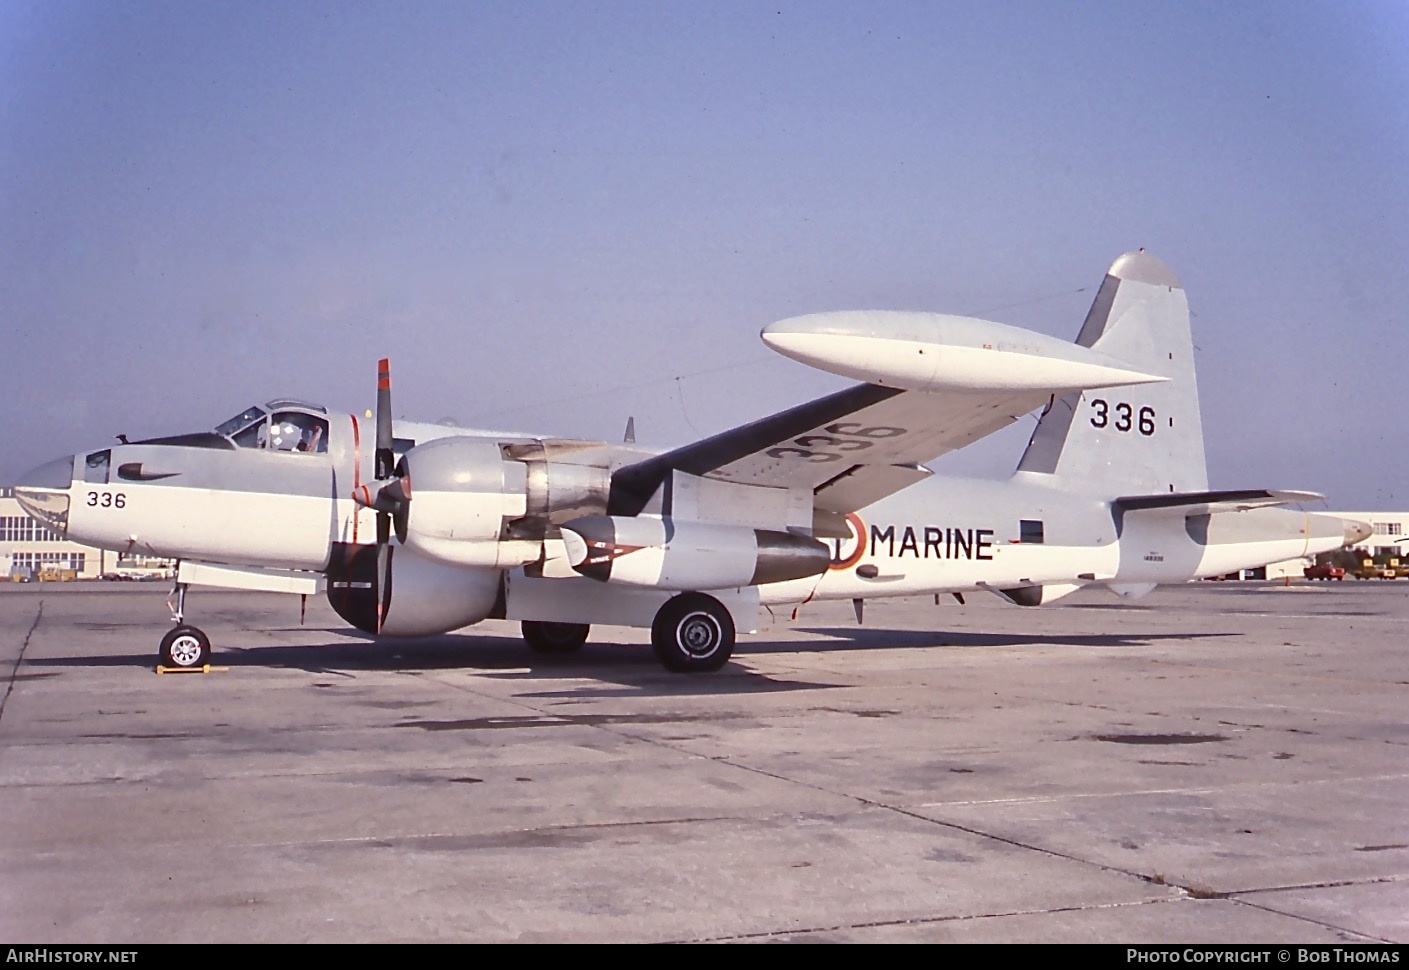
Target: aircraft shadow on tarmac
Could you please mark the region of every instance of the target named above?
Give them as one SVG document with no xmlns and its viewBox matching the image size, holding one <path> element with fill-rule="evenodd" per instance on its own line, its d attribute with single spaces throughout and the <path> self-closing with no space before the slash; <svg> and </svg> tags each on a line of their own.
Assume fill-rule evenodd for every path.
<svg viewBox="0 0 1409 970">
<path fill-rule="evenodd" d="M 505 679 L 547 679 L 607 681 L 619 686 L 604 689 L 575 685 L 569 692 L 576 696 L 621 694 L 700 695 L 755 693 L 828 688 L 836 685 L 769 676 L 730 662 L 722 671 L 694 676 L 671 673 L 661 667 L 648 644 L 618 644 L 607 641 L 590 642 L 573 654 L 556 656 L 534 653 L 520 638 L 462 634 L 449 634 L 413 640 L 382 642 L 349 638 L 311 644 L 216 648 L 212 665 L 233 669 L 286 668 L 333 676 L 348 676 L 366 672 L 407 672 L 458 671 Z M 33 670 L 45 668 L 155 668 L 155 654 L 143 652 L 97 656 L 26 658 L 24 666 Z M 741 654 L 758 647 L 783 649 L 789 645 L 750 643 Z M 542 696 L 558 696 L 563 692 L 551 691 Z"/>
<path fill-rule="evenodd" d="M 285 668 L 343 677 L 362 672 L 422 672 L 458 670 L 497 678 L 607 681 L 616 687 L 588 687 L 576 683 L 568 693 L 614 694 L 715 695 L 819 689 L 838 686 L 754 672 L 733 661 L 717 673 L 687 676 L 663 671 L 648 644 L 591 641 L 574 654 L 557 656 L 534 653 L 520 638 L 465 634 L 450 634 L 408 641 L 377 642 L 348 637 L 344 630 L 326 630 L 344 636 L 324 643 L 216 648 L 214 664 L 232 669 Z M 822 653 L 901 648 L 969 648 L 1023 646 L 1064 646 L 1131 647 L 1158 641 L 1223 637 L 1231 634 L 1031 634 L 841 628 L 806 628 L 799 631 L 827 638 L 809 641 L 744 638 L 737 647 L 735 657 L 791 653 Z M 100 656 L 29 658 L 23 664 L 29 668 L 155 668 L 155 655 L 144 652 Z M 302 628 L 301 633 L 320 632 L 317 628 Z M 559 696 L 563 691 L 549 691 L 544 696 Z"/>
<path fill-rule="evenodd" d="M 810 652 L 882 648 L 957 647 L 1063 646 L 1134 647 L 1164 640 L 1190 640 L 1242 635 L 1225 633 L 1129 634 L 1053 634 L 896 630 L 873 628 L 814 628 L 798 631 L 835 639 L 815 642 L 802 647 L 795 641 L 786 643 L 750 643 L 744 653 L 786 652 L 804 649 Z"/>
<path fill-rule="evenodd" d="M 1347 610 L 1337 603 L 1315 603 L 1306 607 L 1308 612 L 1339 617 L 1363 617 L 1383 616 L 1383 612 L 1368 609 L 1356 610 Z M 1073 604 L 1065 609 L 1076 611 L 1107 611 L 1128 613 L 1145 612 L 1159 612 L 1164 608 L 1160 606 L 1146 606 L 1123 604 Z M 1218 613 L 1226 615 L 1242 615 L 1259 616 L 1268 613 L 1267 604 L 1254 603 L 1246 606 L 1219 604 Z"/>
</svg>

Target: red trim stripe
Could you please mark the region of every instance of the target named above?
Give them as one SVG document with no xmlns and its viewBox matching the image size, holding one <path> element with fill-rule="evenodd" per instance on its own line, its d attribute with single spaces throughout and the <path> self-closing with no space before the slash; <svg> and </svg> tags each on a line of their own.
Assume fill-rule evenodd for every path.
<svg viewBox="0 0 1409 970">
<path fill-rule="evenodd" d="M 360 448 L 360 428 L 358 420 L 355 414 L 350 414 L 349 417 L 352 423 L 353 443 L 353 469 L 354 491 L 362 487 L 360 480 L 361 457 Z M 361 506 L 354 501 L 352 525 L 352 541 L 355 545 L 358 540 L 358 530 L 361 510 Z"/>
</svg>

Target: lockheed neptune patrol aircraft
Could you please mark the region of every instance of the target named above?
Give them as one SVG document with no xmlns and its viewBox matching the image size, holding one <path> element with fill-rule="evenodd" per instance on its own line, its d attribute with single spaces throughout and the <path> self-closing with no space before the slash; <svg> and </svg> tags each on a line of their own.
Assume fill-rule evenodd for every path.
<svg viewBox="0 0 1409 970">
<path fill-rule="evenodd" d="M 1166 265 L 1143 251 L 1122 256 L 1110 267 L 1075 344 L 987 320 L 911 312 L 822 312 L 766 326 L 761 339 L 781 354 L 864 383 L 671 451 L 652 454 L 627 444 L 519 436 L 392 421 L 388 362 L 381 361 L 375 425 L 291 399 L 250 407 L 208 431 L 104 447 L 42 465 L 17 482 L 14 493 L 30 514 L 66 537 L 116 551 L 178 559 L 171 629 L 159 644 L 163 665 L 198 667 L 210 662 L 210 639 L 183 615 L 190 584 L 325 595 L 342 618 L 370 634 L 393 637 L 435 635 L 491 618 L 518 620 L 531 647 L 557 653 L 580 647 L 592 624 L 649 627 L 655 654 L 672 671 L 718 670 L 732 654 L 737 626 L 752 631 L 761 604 L 787 606 L 823 599 L 865 598 L 987 589 L 1025 606 L 1047 603 L 1092 584 L 1132 597 L 1169 583 L 1326 551 L 1368 535 L 1367 525 L 1273 506 L 1321 497 L 1305 492 L 1208 491 L 1187 304 L 1180 282 Z M 1040 408 L 1042 413 L 1016 472 L 1004 482 L 941 479 L 921 464 L 990 434 Z"/>
</svg>

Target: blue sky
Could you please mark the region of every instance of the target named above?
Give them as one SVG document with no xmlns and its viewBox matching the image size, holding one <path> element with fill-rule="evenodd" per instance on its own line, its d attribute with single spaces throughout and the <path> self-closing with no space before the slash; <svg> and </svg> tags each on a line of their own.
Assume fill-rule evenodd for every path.
<svg viewBox="0 0 1409 970">
<path fill-rule="evenodd" d="M 756 338 L 763 324 L 798 313 L 856 307 L 978 314 L 1072 339 L 1105 269 L 1121 253 L 1143 245 L 1183 278 L 1192 308 L 1212 485 L 1289 487 L 1326 491 L 1332 508 L 1406 509 L 1403 372 L 1409 365 L 1409 7 L 1400 2 L 1286 3 L 125 3 L 0 0 L 0 360 L 8 407 L 0 482 L 55 456 L 131 437 L 205 429 L 253 402 L 287 394 L 357 411 L 371 405 L 377 357 L 392 357 L 398 415 L 612 440 L 634 414 L 641 441 L 668 446 L 760 416 L 847 383 L 770 354 Z M 1012 470 L 1031 427 L 1029 422 L 935 465 L 940 471 L 1000 475 Z"/>
</svg>

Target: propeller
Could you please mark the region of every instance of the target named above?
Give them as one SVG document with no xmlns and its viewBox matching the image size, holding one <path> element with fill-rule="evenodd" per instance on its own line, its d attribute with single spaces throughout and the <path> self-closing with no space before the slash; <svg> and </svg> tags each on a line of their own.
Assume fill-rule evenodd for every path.
<svg viewBox="0 0 1409 970">
<path fill-rule="evenodd" d="M 378 365 L 374 483 L 356 487 L 352 496 L 355 502 L 376 512 L 377 571 L 376 588 L 376 631 L 381 632 L 386 602 L 390 538 L 394 524 L 397 541 L 405 542 L 411 494 L 410 480 L 404 460 L 394 467 L 395 458 L 393 446 L 389 359 L 382 358 Z"/>
</svg>

